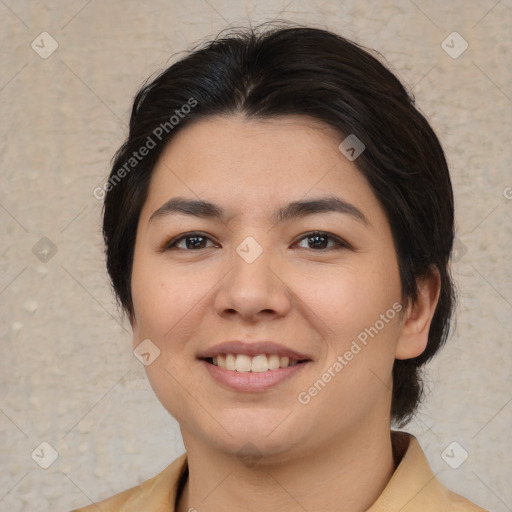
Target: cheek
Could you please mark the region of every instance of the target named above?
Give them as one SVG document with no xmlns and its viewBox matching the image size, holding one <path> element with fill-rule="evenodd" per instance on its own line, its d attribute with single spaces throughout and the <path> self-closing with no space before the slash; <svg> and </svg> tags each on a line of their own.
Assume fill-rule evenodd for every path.
<svg viewBox="0 0 512 512">
<path fill-rule="evenodd" d="M 184 352 L 187 348 L 186 341 L 189 337 L 195 323 L 194 314 L 197 310 L 193 306 L 197 304 L 204 290 L 192 276 L 166 267 L 161 260 L 157 260 L 151 255 L 145 254 L 141 251 L 134 256 L 131 286 L 135 316 L 135 324 L 133 330 L 133 341 L 134 347 L 144 339 L 150 339 L 159 349 L 159 355 L 153 362 L 145 367 L 146 374 L 156 396 L 171 415 L 179 419 L 187 416 L 190 405 L 187 395 L 183 390 L 193 388 L 193 383 L 189 382 L 189 369 L 185 361 Z"/>
<path fill-rule="evenodd" d="M 317 291 L 309 297 L 322 324 L 327 326 L 323 342 L 327 348 L 315 376 L 302 391 L 306 397 L 316 404 L 306 411 L 317 410 L 319 415 L 328 410 L 334 424 L 341 424 L 346 420 L 346 411 L 354 411 L 354 419 L 361 420 L 359 414 L 363 416 L 382 402 L 386 406 L 392 383 L 391 379 L 396 345 L 399 333 L 400 285 L 398 274 L 392 279 L 389 273 L 376 272 L 370 267 L 367 272 L 360 269 L 342 273 L 329 280 L 322 280 L 324 291 Z"/>
<path fill-rule="evenodd" d="M 347 335 L 354 336 L 364 329 L 373 325 L 380 319 L 381 315 L 389 311 L 388 317 L 394 318 L 393 304 L 400 301 L 400 282 L 397 269 L 385 268 L 377 268 L 377 263 L 360 267 L 344 269 L 323 279 L 317 279 L 309 282 L 309 291 L 304 292 L 308 295 L 309 305 L 316 310 L 331 330 L 331 336 L 342 340 L 346 339 Z"/>
<path fill-rule="evenodd" d="M 354 408 L 357 402 L 363 409 L 373 406 L 380 396 L 389 392 L 393 364 L 400 326 L 399 319 L 401 287 L 397 264 L 394 258 L 369 258 L 362 264 L 339 272 L 330 279 L 322 279 L 323 290 L 316 293 L 311 305 L 315 304 L 319 315 L 328 327 L 326 331 L 327 353 L 322 366 L 327 380 L 335 375 L 330 391 L 318 401 L 318 405 L 323 401 L 325 407 L 343 403 L 346 408 Z"/>
<path fill-rule="evenodd" d="M 193 312 L 193 307 L 198 304 L 205 289 L 201 281 L 189 273 L 172 268 L 159 258 L 157 259 L 141 251 L 135 254 L 132 274 L 131 287 L 136 322 L 139 336 L 153 337 L 163 340 L 174 327 L 178 328 L 188 315 Z"/>
</svg>

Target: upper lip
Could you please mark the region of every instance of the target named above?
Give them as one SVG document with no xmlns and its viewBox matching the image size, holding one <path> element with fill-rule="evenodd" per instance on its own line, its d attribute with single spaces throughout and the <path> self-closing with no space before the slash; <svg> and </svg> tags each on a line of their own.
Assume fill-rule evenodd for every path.
<svg viewBox="0 0 512 512">
<path fill-rule="evenodd" d="M 310 360 L 311 358 L 307 355 L 293 350 L 285 346 L 269 341 L 257 341 L 245 342 L 236 340 L 234 341 L 229 341 L 218 344 L 201 352 L 197 357 L 201 359 L 211 358 L 223 354 L 245 354 L 252 357 L 262 354 L 274 354 L 280 357 L 287 357 L 291 360 Z"/>
</svg>

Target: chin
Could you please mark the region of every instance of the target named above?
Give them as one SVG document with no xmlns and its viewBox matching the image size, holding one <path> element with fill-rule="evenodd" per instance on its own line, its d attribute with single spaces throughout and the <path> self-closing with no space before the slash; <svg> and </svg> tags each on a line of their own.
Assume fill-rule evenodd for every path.
<svg viewBox="0 0 512 512">
<path fill-rule="evenodd" d="M 262 466 L 270 466 L 276 464 L 280 464 L 289 459 L 300 457 L 301 453 L 298 443 L 294 445 L 290 443 L 281 442 L 277 443 L 262 439 L 256 440 L 246 436 L 240 436 L 236 441 L 232 440 L 227 446 L 220 447 L 227 454 L 237 458 L 247 467 Z"/>
<path fill-rule="evenodd" d="M 273 427 L 269 428 L 269 423 L 265 421 L 238 421 L 236 429 L 233 423 L 228 430 L 229 434 L 220 427 L 219 437 L 212 438 L 210 429 L 204 434 L 209 437 L 205 441 L 220 451 L 239 458 L 244 462 L 246 458 L 250 461 L 257 461 L 269 464 L 298 456 L 303 452 L 304 441 L 293 435 L 297 435 L 296 429 L 278 422 Z"/>
</svg>

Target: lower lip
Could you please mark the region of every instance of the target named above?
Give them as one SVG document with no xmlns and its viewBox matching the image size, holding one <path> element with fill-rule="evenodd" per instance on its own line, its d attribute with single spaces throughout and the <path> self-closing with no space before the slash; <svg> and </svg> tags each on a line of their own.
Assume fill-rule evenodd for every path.
<svg viewBox="0 0 512 512">
<path fill-rule="evenodd" d="M 203 363 L 210 374 L 217 382 L 237 391 L 250 392 L 263 391 L 272 387 L 298 373 L 309 363 L 307 362 L 298 364 L 285 368 L 280 368 L 263 372 L 242 372 L 227 370 L 202 360 Z"/>
</svg>

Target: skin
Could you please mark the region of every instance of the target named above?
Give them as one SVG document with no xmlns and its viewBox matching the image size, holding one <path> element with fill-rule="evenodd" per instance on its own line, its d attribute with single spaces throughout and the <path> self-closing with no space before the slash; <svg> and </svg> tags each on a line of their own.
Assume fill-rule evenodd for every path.
<svg viewBox="0 0 512 512">
<path fill-rule="evenodd" d="M 396 303 L 402 304 L 399 271 L 391 231 L 384 212 L 360 170 L 337 149 L 343 138 L 331 128 L 307 117 L 290 116 L 269 120 L 250 120 L 235 115 L 201 120 L 182 129 L 169 143 L 156 166 L 138 224 L 132 276 L 133 313 L 133 348 L 148 337 L 162 352 L 146 369 L 151 385 L 162 404 L 179 423 L 188 457 L 190 475 L 178 505 L 179 512 L 193 508 L 215 512 L 277 510 L 364 511 L 378 498 L 395 469 L 390 436 L 391 375 L 394 360 L 415 357 L 423 352 L 439 293 L 438 274 L 421 281 L 419 299 L 403 308 L 307 405 L 297 401 L 298 393 L 309 389 L 350 345 L 356 336 L 374 323 Z M 265 392 L 248 393 L 225 389 L 208 374 L 197 353 L 221 342 L 233 340 L 272 340 L 309 355 L 312 360 L 297 374 Z M 293 201 L 320 197 L 332 194 L 357 207 L 367 219 L 367 224 L 346 213 L 326 212 L 275 224 L 270 218 L 272 211 Z M 223 221 L 176 214 L 149 219 L 170 197 L 209 200 L 228 211 Z M 246 263 L 235 250 L 248 235 L 254 238 L 264 251 L 253 263 Z M 199 249 L 182 239 L 177 248 L 161 251 L 172 238 L 195 230 L 207 237 Z M 248 464 L 236 454 L 250 441 L 260 457 L 255 465 Z M 315 229 L 333 234 L 318 248 L 306 235 Z M 336 236 L 348 243 L 350 247 L 336 247 Z"/>
</svg>

